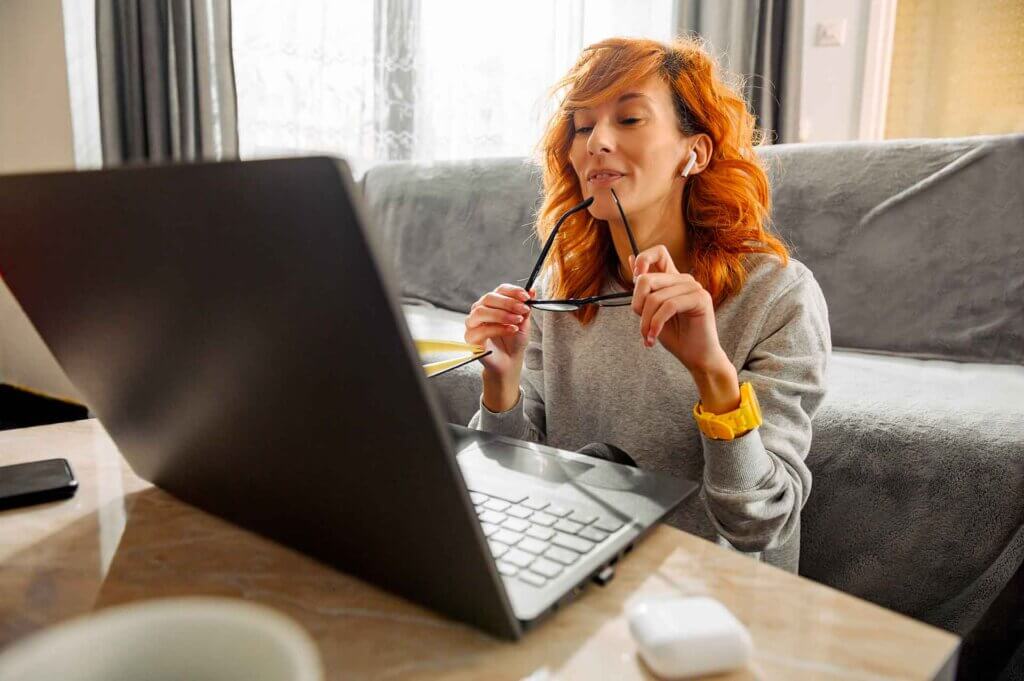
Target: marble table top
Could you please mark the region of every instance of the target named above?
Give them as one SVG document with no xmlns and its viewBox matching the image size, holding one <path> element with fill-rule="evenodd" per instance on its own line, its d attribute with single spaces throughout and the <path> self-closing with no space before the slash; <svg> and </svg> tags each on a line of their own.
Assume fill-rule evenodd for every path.
<svg viewBox="0 0 1024 681">
<path fill-rule="evenodd" d="M 650 679 L 629 634 L 623 610 L 636 599 L 653 595 L 710 595 L 720 600 L 751 632 L 756 652 L 747 668 L 719 679 L 917 679 L 952 678 L 959 639 L 954 635 L 746 557 L 667 526 L 660 526 L 619 564 L 616 578 L 606 587 L 589 586 L 580 598 L 516 643 L 502 641 L 452 621 L 185 504 L 135 476 L 97 420 L 0 432 L 0 465 L 57 457 L 68 458 L 81 486 L 73 499 L 0 513 L 0 647 L 47 625 L 93 610 L 140 599 L 184 595 L 217 595 L 252 600 L 276 608 L 300 622 L 318 643 L 329 679 Z"/>
</svg>

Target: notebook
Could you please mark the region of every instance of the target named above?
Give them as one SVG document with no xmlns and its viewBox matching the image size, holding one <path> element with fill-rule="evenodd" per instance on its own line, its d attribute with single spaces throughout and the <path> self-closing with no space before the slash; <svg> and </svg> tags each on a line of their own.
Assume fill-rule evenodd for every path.
<svg viewBox="0 0 1024 681">
<path fill-rule="evenodd" d="M 427 377 L 434 377 L 452 370 L 488 355 L 492 352 L 480 346 L 457 341 L 442 340 L 418 339 L 414 341 Z"/>
</svg>

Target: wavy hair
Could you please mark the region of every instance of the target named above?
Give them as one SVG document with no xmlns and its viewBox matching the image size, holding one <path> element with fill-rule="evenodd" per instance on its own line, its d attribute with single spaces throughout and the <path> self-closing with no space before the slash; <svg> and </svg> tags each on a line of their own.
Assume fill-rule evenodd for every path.
<svg viewBox="0 0 1024 681">
<path fill-rule="evenodd" d="M 578 109 L 595 107 L 654 75 L 660 76 L 671 90 L 679 130 L 687 136 L 705 132 L 712 140 L 713 151 L 706 169 L 685 181 L 681 210 L 685 217 L 686 241 L 694 278 L 711 294 L 716 307 L 742 288 L 746 275 L 742 254 L 760 252 L 778 254 L 784 265 L 788 264 L 788 250 L 781 240 L 769 232 L 770 192 L 767 174 L 753 147 L 763 141 L 741 95 L 719 76 L 714 61 L 697 38 L 681 37 L 668 44 L 646 39 L 611 38 L 586 47 L 569 73 L 551 88 L 551 96 L 563 95 L 538 145 L 543 175 L 544 198 L 538 212 L 536 230 L 542 242 L 564 212 L 584 199 L 568 155 L 575 133 L 573 114 Z M 549 281 L 546 298 L 575 298 L 598 294 L 607 276 L 628 287 L 620 275 L 608 225 L 582 210 L 564 222 L 548 258 Z M 585 306 L 574 313 L 582 324 L 589 324 L 597 313 L 596 306 Z"/>
</svg>

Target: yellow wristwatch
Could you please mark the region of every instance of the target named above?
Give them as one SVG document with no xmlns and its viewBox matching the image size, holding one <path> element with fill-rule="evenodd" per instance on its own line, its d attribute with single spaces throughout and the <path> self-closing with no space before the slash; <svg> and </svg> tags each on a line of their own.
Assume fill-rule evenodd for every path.
<svg viewBox="0 0 1024 681">
<path fill-rule="evenodd" d="M 700 402 L 695 405 L 693 414 L 701 431 L 710 438 L 718 440 L 732 440 L 760 426 L 762 422 L 761 410 L 751 382 L 745 382 L 740 387 L 741 400 L 738 409 L 722 414 L 713 414 L 704 410 Z"/>
</svg>

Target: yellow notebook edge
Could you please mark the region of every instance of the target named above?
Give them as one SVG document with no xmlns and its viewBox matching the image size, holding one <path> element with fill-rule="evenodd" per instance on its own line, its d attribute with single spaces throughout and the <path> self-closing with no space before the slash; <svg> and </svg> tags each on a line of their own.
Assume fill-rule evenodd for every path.
<svg viewBox="0 0 1024 681">
<path fill-rule="evenodd" d="M 467 353 L 465 356 L 424 364 L 423 368 L 427 377 L 432 377 L 478 359 L 491 353 L 480 346 L 457 341 L 425 339 L 416 339 L 414 342 L 419 353 L 434 352 L 448 352 L 459 351 Z"/>
</svg>

